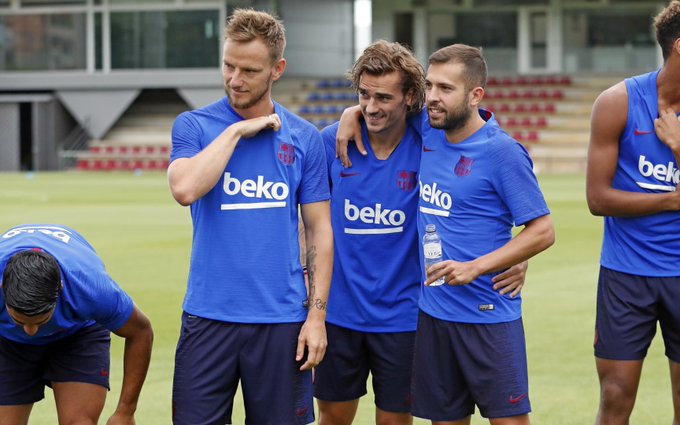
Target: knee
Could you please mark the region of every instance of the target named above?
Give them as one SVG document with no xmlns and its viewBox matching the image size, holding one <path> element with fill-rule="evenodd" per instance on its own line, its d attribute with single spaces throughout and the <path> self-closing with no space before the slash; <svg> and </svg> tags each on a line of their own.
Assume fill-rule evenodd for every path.
<svg viewBox="0 0 680 425">
<path fill-rule="evenodd" d="M 628 415 L 632 409 L 634 404 L 637 390 L 637 387 L 632 385 L 627 385 L 626 383 L 610 380 L 601 383 L 601 397 L 600 404 L 601 409 L 610 412 L 615 412 L 618 414 L 623 414 Z"/>
</svg>

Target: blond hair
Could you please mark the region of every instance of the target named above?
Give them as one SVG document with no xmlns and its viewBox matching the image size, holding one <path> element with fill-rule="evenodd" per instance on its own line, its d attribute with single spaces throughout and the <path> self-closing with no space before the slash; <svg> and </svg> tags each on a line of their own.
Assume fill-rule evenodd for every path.
<svg viewBox="0 0 680 425">
<path fill-rule="evenodd" d="M 267 46 L 269 50 L 270 57 L 273 63 L 282 58 L 286 43 L 285 36 L 285 30 L 282 22 L 276 17 L 266 12 L 256 11 L 252 9 L 236 9 L 228 20 L 225 29 L 225 39 L 228 39 L 239 42 L 248 42 L 258 38 L 262 40 Z"/>
</svg>

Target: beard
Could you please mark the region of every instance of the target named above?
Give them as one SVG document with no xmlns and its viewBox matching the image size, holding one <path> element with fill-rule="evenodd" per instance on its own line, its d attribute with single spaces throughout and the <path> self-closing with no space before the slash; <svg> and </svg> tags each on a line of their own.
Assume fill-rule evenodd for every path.
<svg viewBox="0 0 680 425">
<path fill-rule="evenodd" d="M 224 88 L 230 105 L 236 109 L 247 109 L 255 105 L 261 101 L 265 96 L 268 92 L 271 86 L 271 74 L 267 80 L 267 84 L 258 91 L 251 89 L 249 93 L 250 97 L 246 99 L 240 101 L 236 101 L 232 96 L 229 88 L 226 82 Z"/>
<path fill-rule="evenodd" d="M 430 118 L 428 120 L 431 127 L 437 129 L 441 129 L 447 131 L 457 130 L 465 126 L 465 125 L 469 120 L 472 114 L 472 110 L 466 107 L 467 105 L 463 103 L 453 110 L 445 110 L 443 121 L 440 122 L 434 121 Z"/>
</svg>

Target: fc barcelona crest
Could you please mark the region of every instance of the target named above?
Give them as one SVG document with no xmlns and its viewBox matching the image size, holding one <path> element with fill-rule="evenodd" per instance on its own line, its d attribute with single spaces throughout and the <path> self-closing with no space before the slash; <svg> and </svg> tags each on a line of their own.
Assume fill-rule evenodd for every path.
<svg viewBox="0 0 680 425">
<path fill-rule="evenodd" d="M 406 191 L 410 191 L 416 188 L 416 179 L 417 173 L 414 171 L 400 170 L 398 172 L 397 185 L 401 190 Z"/>
<path fill-rule="evenodd" d="M 460 159 L 454 168 L 454 172 L 457 176 L 461 177 L 465 177 L 469 175 L 471 171 L 474 160 L 472 158 L 466 157 L 461 155 Z"/>
<path fill-rule="evenodd" d="M 279 161 L 286 165 L 292 165 L 295 160 L 295 148 L 291 143 L 279 142 L 279 149 L 277 155 Z"/>
</svg>

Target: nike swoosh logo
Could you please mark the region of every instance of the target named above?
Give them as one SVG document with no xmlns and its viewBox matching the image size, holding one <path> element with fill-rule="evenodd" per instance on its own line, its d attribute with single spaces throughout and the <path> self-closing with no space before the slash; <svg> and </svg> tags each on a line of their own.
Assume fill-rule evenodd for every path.
<svg viewBox="0 0 680 425">
<path fill-rule="evenodd" d="M 637 129 L 636 130 L 635 128 L 634 133 L 636 136 L 650 134 L 654 132 L 652 131 L 645 131 Z"/>
<path fill-rule="evenodd" d="M 523 399 L 527 397 L 527 393 L 524 393 L 517 397 L 509 396 L 509 400 L 508 398 L 509 403 L 514 404 L 516 404 L 523 400 Z"/>
<path fill-rule="evenodd" d="M 346 173 L 342 171 L 340 173 L 340 177 L 344 178 L 347 177 L 354 176 L 359 174 L 361 173 Z"/>
<path fill-rule="evenodd" d="M 434 150 L 427 147 L 428 146 L 423 146 L 423 151 L 426 152 L 430 152 L 434 151 Z"/>
</svg>

